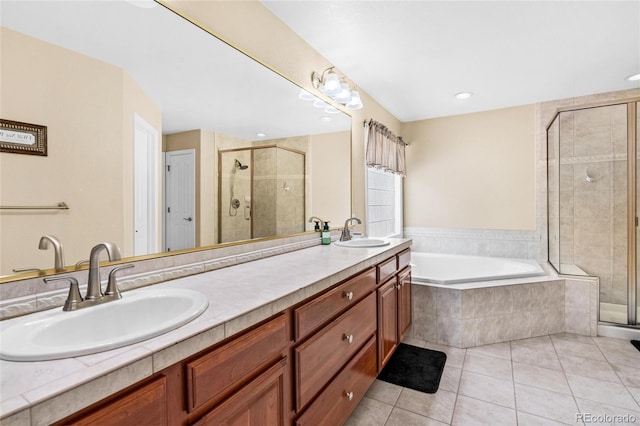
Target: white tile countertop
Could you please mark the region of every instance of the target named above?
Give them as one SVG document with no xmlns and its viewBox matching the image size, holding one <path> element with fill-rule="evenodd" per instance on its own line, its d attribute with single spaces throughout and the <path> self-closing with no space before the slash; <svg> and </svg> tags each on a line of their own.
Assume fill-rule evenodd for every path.
<svg viewBox="0 0 640 426">
<path fill-rule="evenodd" d="M 1 424 L 39 425 L 58 420 L 135 383 L 189 356 L 245 329 L 409 247 L 412 241 L 408 239 L 389 239 L 390 245 L 372 248 L 345 248 L 333 244 L 326 246 L 319 245 L 309 248 L 157 284 L 158 288 L 185 288 L 199 291 L 209 298 L 209 306 L 203 314 L 186 325 L 157 337 L 136 344 L 91 355 L 50 361 L 24 362 L 0 361 L 0 420 Z M 1 329 L 10 326 L 17 318 L 0 322 Z"/>
</svg>

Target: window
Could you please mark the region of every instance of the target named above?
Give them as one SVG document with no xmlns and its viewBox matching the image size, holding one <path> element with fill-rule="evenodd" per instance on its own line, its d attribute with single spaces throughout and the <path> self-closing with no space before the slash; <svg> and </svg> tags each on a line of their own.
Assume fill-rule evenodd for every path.
<svg viewBox="0 0 640 426">
<path fill-rule="evenodd" d="M 386 172 L 373 168 L 367 168 L 367 235 L 370 237 L 402 237 L 402 176 Z"/>
</svg>

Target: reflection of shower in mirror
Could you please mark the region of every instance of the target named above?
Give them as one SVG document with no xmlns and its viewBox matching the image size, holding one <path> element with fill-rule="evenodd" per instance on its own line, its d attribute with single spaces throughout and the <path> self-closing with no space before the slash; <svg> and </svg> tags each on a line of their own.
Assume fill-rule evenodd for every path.
<svg viewBox="0 0 640 426">
<path fill-rule="evenodd" d="M 249 165 L 244 165 L 237 159 L 235 159 L 230 182 L 230 195 L 229 216 L 237 216 L 237 210 L 240 206 L 240 201 L 236 198 L 234 193 L 235 181 L 235 175 L 238 170 L 244 170 L 248 169 Z M 246 217 L 246 211 L 245 214 Z"/>
<path fill-rule="evenodd" d="M 233 171 L 234 174 L 237 170 L 245 170 L 250 166 L 246 165 L 242 165 L 239 161 L 240 160 L 235 159 L 235 163 Z"/>
</svg>

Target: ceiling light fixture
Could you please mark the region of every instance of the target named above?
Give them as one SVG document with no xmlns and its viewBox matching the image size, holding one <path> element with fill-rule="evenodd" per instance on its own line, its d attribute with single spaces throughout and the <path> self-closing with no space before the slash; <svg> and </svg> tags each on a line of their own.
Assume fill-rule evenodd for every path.
<svg viewBox="0 0 640 426">
<path fill-rule="evenodd" d="M 470 92 L 460 92 L 455 94 L 455 98 L 459 100 L 464 100 L 469 99 L 472 95 L 472 93 Z"/>
<path fill-rule="evenodd" d="M 626 76 L 626 80 L 631 81 L 639 81 L 640 79 L 640 73 L 635 73 L 637 74 L 633 74 L 627 77 Z"/>
<path fill-rule="evenodd" d="M 327 96 L 331 98 L 336 102 L 340 104 L 345 105 L 348 110 L 357 110 L 362 109 L 363 105 L 359 93 L 355 90 L 350 88 L 348 83 L 340 79 L 334 70 L 335 66 L 325 69 L 321 75 L 313 71 L 311 78 L 313 87 L 317 89 Z"/>
<path fill-rule="evenodd" d="M 259 132 L 261 133 L 257 133 L 256 136 L 260 138 L 263 138 L 267 136 L 266 133 L 265 133 Z"/>
</svg>

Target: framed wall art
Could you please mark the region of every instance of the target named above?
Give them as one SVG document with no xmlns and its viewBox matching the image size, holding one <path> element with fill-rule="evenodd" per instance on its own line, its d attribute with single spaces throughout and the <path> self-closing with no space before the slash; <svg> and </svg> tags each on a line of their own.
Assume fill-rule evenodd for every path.
<svg viewBox="0 0 640 426">
<path fill-rule="evenodd" d="M 47 156 L 47 127 L 45 126 L 0 119 L 0 152 L 5 152 L 43 156 Z"/>
</svg>

